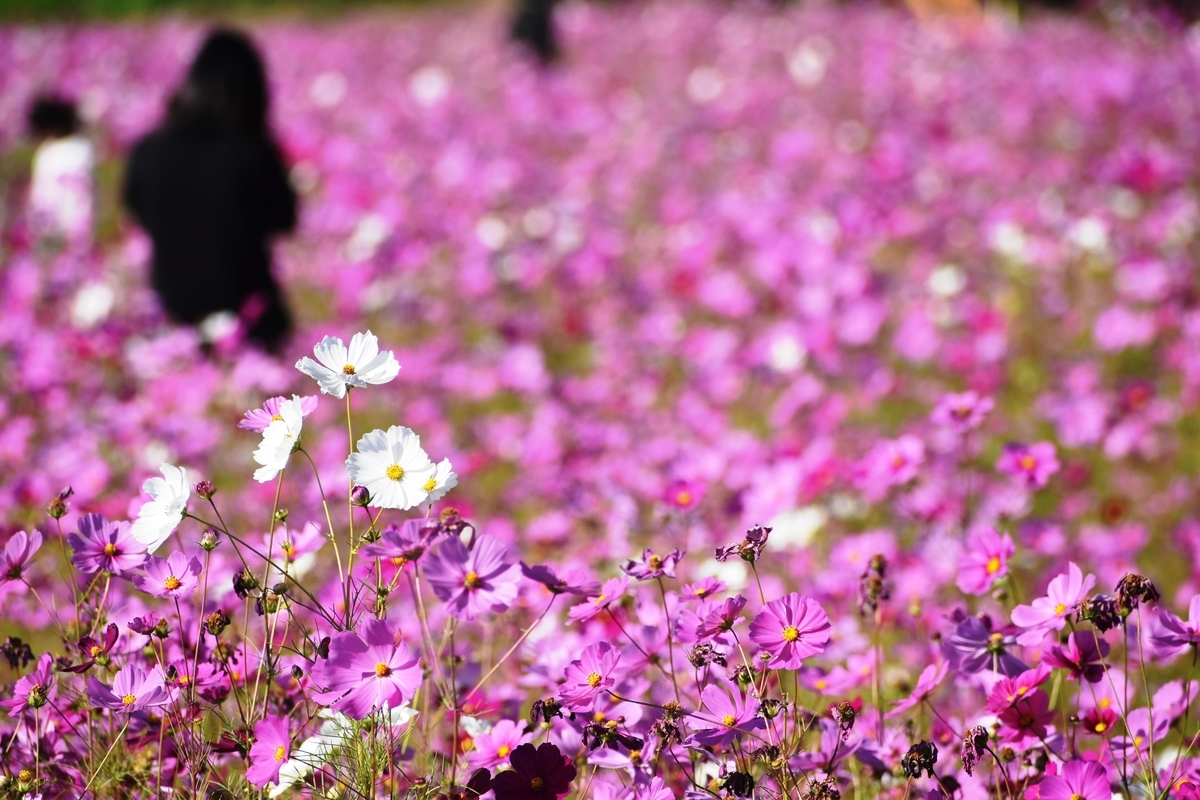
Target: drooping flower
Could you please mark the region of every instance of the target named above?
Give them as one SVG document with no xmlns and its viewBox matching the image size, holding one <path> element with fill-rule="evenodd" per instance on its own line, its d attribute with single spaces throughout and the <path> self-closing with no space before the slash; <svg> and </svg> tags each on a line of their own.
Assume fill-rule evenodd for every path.
<svg viewBox="0 0 1200 800">
<path fill-rule="evenodd" d="M 1158 630 L 1152 638 L 1155 645 L 1161 649 L 1168 650 L 1174 650 L 1187 646 L 1195 646 L 1200 644 L 1200 594 L 1192 596 L 1189 605 L 1189 615 L 1186 623 L 1177 616 L 1164 608 L 1160 608 L 1158 615 Z"/>
<path fill-rule="evenodd" d="M 352 338 L 348 349 L 339 337 L 327 336 L 313 348 L 316 361 L 306 356 L 297 361 L 296 368 L 318 382 L 321 392 L 342 400 L 350 387 L 363 388 L 367 386 L 388 383 L 396 377 L 400 368 L 391 351 L 379 351 L 377 338 L 369 330 L 365 333 L 356 333 Z"/>
<path fill-rule="evenodd" d="M 134 577 L 134 583 L 141 590 L 156 597 L 181 597 L 191 592 L 198 584 L 198 578 L 203 568 L 198 558 L 188 556 L 181 551 L 172 552 L 166 559 L 150 555 L 143 567 L 145 574 Z"/>
<path fill-rule="evenodd" d="M 117 575 L 123 575 L 141 565 L 146 559 L 146 548 L 132 536 L 130 522 L 110 522 L 100 515 L 92 513 L 81 516 L 78 522 L 78 533 L 68 534 L 68 541 L 73 552 L 71 560 L 76 569 L 85 574 L 92 574 L 102 571 Z"/>
<path fill-rule="evenodd" d="M 994 409 L 994 401 L 989 397 L 982 397 L 973 390 L 961 393 L 953 393 L 945 395 L 940 399 L 930 416 L 930 420 L 936 425 L 950 428 L 961 434 L 978 428 L 986 417 Z"/>
<path fill-rule="evenodd" d="M 245 774 L 246 780 L 256 787 L 262 787 L 269 783 L 280 784 L 280 770 L 290 756 L 290 744 L 289 725 L 287 717 L 268 716 L 258 722 L 254 728 L 255 742 L 248 751 L 251 763 Z"/>
<path fill-rule="evenodd" d="M 237 424 L 240 429 L 261 433 L 274 421 L 284 419 L 280 413 L 280 407 L 283 403 L 288 402 L 288 398 L 278 396 L 266 400 L 261 409 L 253 409 L 245 413 L 243 420 Z M 300 397 L 300 409 L 302 418 L 306 418 L 318 407 L 318 396 L 313 396 Z"/>
<path fill-rule="evenodd" d="M 520 564 L 523 576 L 543 585 L 553 594 L 570 594 L 580 596 L 592 596 L 599 595 L 601 588 L 599 582 L 592 580 L 588 574 L 582 570 L 574 569 L 568 570 L 561 576 L 549 565 L 527 565 L 522 560 Z"/>
<path fill-rule="evenodd" d="M 732 695 L 714 684 L 709 684 L 701 691 L 701 699 L 708 712 L 691 721 L 697 731 L 692 737 L 697 743 L 707 746 L 727 745 L 736 737 L 743 733 L 764 728 L 766 721 L 756 716 L 756 707 L 747 702 L 735 688 Z"/>
<path fill-rule="evenodd" d="M 724 562 L 735 554 L 747 562 L 755 562 L 760 558 L 769 536 L 773 528 L 757 525 L 748 530 L 743 540 L 716 548 L 715 557 L 717 561 Z"/>
<path fill-rule="evenodd" d="M 672 550 L 666 555 L 660 557 L 650 549 L 646 547 L 641 560 L 628 559 L 621 568 L 625 573 L 638 580 L 650 580 L 662 577 L 675 577 L 675 567 L 684 554 L 678 550 Z"/>
<path fill-rule="evenodd" d="M 1081 630 L 1071 633 L 1065 646 L 1056 645 L 1042 655 L 1043 663 L 1055 668 L 1067 669 L 1070 680 L 1083 680 L 1089 683 L 1097 683 L 1103 680 L 1105 669 L 1103 659 L 1108 653 L 1110 648 L 1107 642 L 1097 637 L 1093 631 Z"/>
<path fill-rule="evenodd" d="M 924 669 L 919 677 L 916 685 L 908 697 L 894 703 L 892 710 L 885 715 L 885 719 L 891 719 L 918 705 L 930 695 L 944 679 L 950 664 L 944 661 L 939 664 L 931 664 Z"/>
<path fill-rule="evenodd" d="M 52 654 L 46 653 L 41 656 L 36 667 L 31 673 L 20 678 L 13 688 L 12 697 L 0 702 L 0 706 L 6 708 L 10 716 L 17 717 L 28 708 L 37 709 L 53 701 L 57 696 L 57 686 L 54 676 L 54 660 Z"/>
<path fill-rule="evenodd" d="M 571 782 L 575 779 L 577 771 L 570 759 L 562 754 L 558 747 L 551 743 L 543 743 L 535 749 L 532 744 L 523 744 L 516 748 L 510 756 L 511 770 L 502 771 L 494 776 L 492 786 L 496 800 L 555 800 L 569 792 Z"/>
<path fill-rule="evenodd" d="M 43 539 L 42 534 L 35 529 L 31 534 L 22 530 L 12 535 L 6 544 L 3 556 L 3 561 L 0 565 L 0 599 L 8 592 L 4 589 L 6 584 L 23 583 L 26 571 L 35 553 L 40 549 Z"/>
<path fill-rule="evenodd" d="M 87 694 L 94 706 L 109 708 L 124 713 L 129 713 L 162 706 L 169 704 L 170 696 L 164 687 L 161 673 L 154 669 L 148 674 L 134 664 L 128 664 L 119 671 L 115 677 L 111 689 L 93 676 L 89 676 L 87 684 Z"/>
<path fill-rule="evenodd" d="M 1046 596 L 1037 598 L 1029 605 L 1018 605 L 1012 610 L 1012 623 L 1025 630 L 1016 638 L 1018 643 L 1024 645 L 1038 644 L 1048 631 L 1062 630 L 1068 619 L 1078 608 L 1096 582 L 1096 577 L 1090 574 L 1085 577 L 1077 564 L 1070 562 L 1067 573 L 1058 575 L 1049 582 Z"/>
<path fill-rule="evenodd" d="M 625 574 L 605 581 L 598 594 L 591 598 L 570 608 L 568 612 L 569 622 L 581 622 L 590 619 L 608 608 L 614 603 L 620 600 L 628 588 L 629 579 Z"/>
<path fill-rule="evenodd" d="M 374 710 L 384 707 L 397 708 L 410 699 L 422 682 L 423 671 L 418 659 L 396 636 L 385 620 L 369 620 L 361 625 L 359 632 L 345 631 L 331 638 L 327 658 L 316 663 L 312 670 L 312 679 L 317 685 L 326 687 L 326 692 L 315 695 L 321 702 L 331 702 L 333 709 L 355 719 L 364 719 Z"/>
<path fill-rule="evenodd" d="M 473 748 L 468 754 L 468 762 L 473 768 L 490 768 L 505 762 L 516 748 L 531 741 L 534 733 L 526 733 L 524 725 L 508 720 L 501 720 L 491 727 L 489 731 L 473 736 Z"/>
<path fill-rule="evenodd" d="M 1064 765 L 1059 774 L 1045 777 L 1039 787 L 1039 800 L 1110 800 L 1113 794 L 1104 765 L 1091 761 L 1071 760 Z"/>
<path fill-rule="evenodd" d="M 765 605 L 751 624 L 749 634 L 751 640 L 773 656 L 768 666 L 778 669 L 795 669 L 802 665 L 802 659 L 823 652 L 825 643 L 830 638 L 831 625 L 827 615 L 815 599 L 794 592 Z"/>
<path fill-rule="evenodd" d="M 1038 489 L 1045 486 L 1051 476 L 1059 471 L 1060 466 L 1053 443 L 1043 441 L 1029 445 L 1014 443 L 1006 444 L 995 466 L 999 472 L 1015 479 L 1032 489 Z"/>
<path fill-rule="evenodd" d="M 80 673 L 85 672 L 98 662 L 105 667 L 108 662 L 108 655 L 115 645 L 119 635 L 119 630 L 116 624 L 109 624 L 106 629 L 103 644 L 90 635 L 80 639 L 77 645 L 83 657 L 83 661 L 78 665 L 64 668 L 64 672 Z"/>
<path fill-rule="evenodd" d="M 345 463 L 351 480 L 355 485 L 365 487 L 371 496 L 367 504 L 372 507 L 405 510 L 413 508 L 426 500 L 428 492 L 424 487 L 436 475 L 436 469 L 421 446 L 419 436 L 407 427 L 391 426 L 387 431 L 375 430 L 363 436 L 357 444 L 357 452 L 351 454 Z"/>
<path fill-rule="evenodd" d="M 1009 652 L 1008 648 L 1015 644 L 1015 638 L 1011 635 L 992 630 L 989 621 L 973 616 L 960 621 L 953 632 L 944 639 L 942 646 L 943 654 L 955 669 L 970 675 L 988 668 L 1002 675 L 1015 676 L 1025 671 L 1028 667 Z"/>
<path fill-rule="evenodd" d="M 956 584 L 960 590 L 968 594 L 981 595 L 990 591 L 996 582 L 1008 574 L 1008 560 L 1015 551 L 1015 546 L 1011 538 L 1006 532 L 1003 536 L 990 527 L 977 530 L 969 537 L 965 551 L 961 559 Z"/>
<path fill-rule="evenodd" d="M 437 597 L 445 603 L 450 614 L 458 618 L 470 620 L 487 611 L 498 613 L 504 611 L 516 600 L 521 573 L 519 565 L 509 562 L 507 548 L 496 538 L 486 534 L 478 537 L 470 551 L 457 537 L 450 537 L 442 541 L 429 555 L 424 562 L 425 575 Z"/>
<path fill-rule="evenodd" d="M 590 645 L 583 650 L 581 658 L 571 662 L 565 669 L 564 674 L 565 681 L 560 692 L 564 706 L 573 711 L 580 712 L 591 711 L 596 702 L 603 697 L 608 689 L 616 685 L 617 667 L 620 660 L 620 651 L 607 642 L 601 641 Z"/>
<path fill-rule="evenodd" d="M 153 553 L 170 535 L 181 522 L 186 511 L 191 488 L 187 480 L 185 469 L 164 463 L 159 467 L 163 477 L 150 478 L 143 485 L 142 490 L 152 498 L 150 502 L 143 504 L 139 510 L 138 518 L 129 530 L 132 537 L 146 548 L 146 553 Z"/>
<path fill-rule="evenodd" d="M 264 429 L 260 445 L 253 455 L 255 462 L 262 466 L 254 472 L 254 479 L 260 483 L 272 480 L 286 467 L 292 453 L 299 444 L 303 426 L 303 400 L 297 394 L 293 397 L 278 404 L 277 411 L 269 425 Z"/>
<path fill-rule="evenodd" d="M 434 474 L 422 485 L 422 489 L 428 493 L 423 503 L 430 506 L 439 500 L 458 484 L 458 476 L 452 469 L 450 461 L 445 458 L 435 466 Z"/>
</svg>

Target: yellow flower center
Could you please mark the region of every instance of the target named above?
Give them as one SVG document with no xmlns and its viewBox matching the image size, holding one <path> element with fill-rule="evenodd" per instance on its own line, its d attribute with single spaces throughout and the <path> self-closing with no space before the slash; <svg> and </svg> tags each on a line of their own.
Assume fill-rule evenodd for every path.
<svg viewBox="0 0 1200 800">
<path fill-rule="evenodd" d="M 112 543 L 107 543 L 104 547 L 103 551 L 105 555 L 110 556 L 116 555 L 118 553 L 118 549 L 116 545 Z"/>
<path fill-rule="evenodd" d="M 722 721 L 723 725 L 727 727 L 731 727 L 736 723 L 736 718 L 732 715 L 727 714 L 723 716 Z"/>
<path fill-rule="evenodd" d="M 828 688 L 828 682 L 823 679 L 818 679 L 815 683 L 815 687 L 820 690 L 824 690 Z"/>
<path fill-rule="evenodd" d="M 596 711 L 593 715 L 593 722 L 598 723 L 605 722 L 606 718 L 605 712 L 601 711 Z"/>
<path fill-rule="evenodd" d="M 23 782 L 27 782 L 32 780 L 34 776 L 33 772 L 27 769 L 23 769 L 17 774 L 18 781 Z"/>
<path fill-rule="evenodd" d="M 1096 733 L 1103 733 L 1107 728 L 1107 724 L 1103 722 L 1097 722 L 1094 728 Z"/>
<path fill-rule="evenodd" d="M 464 575 L 463 582 L 464 588 L 473 589 L 480 587 L 481 581 L 478 575 L 475 571 L 469 571 Z"/>
<path fill-rule="evenodd" d="M 906 464 L 906 458 L 900 455 L 896 455 L 892 460 L 892 465 L 894 469 L 898 469 Z"/>
<path fill-rule="evenodd" d="M 126 706 L 132 706 L 136 701 L 136 696 L 132 694 L 127 694 L 122 697 L 122 704 Z"/>
<path fill-rule="evenodd" d="M 1067 610 L 1067 606 L 1063 603 L 1059 603 L 1055 605 L 1055 614 L 1058 615 L 1063 614 Z"/>
<path fill-rule="evenodd" d="M 1071 796 L 1070 800 L 1084 800 L 1083 796 L 1077 793 L 1073 793 Z"/>
<path fill-rule="evenodd" d="M 375 674 L 381 678 L 389 676 L 393 670 L 386 664 L 381 662 L 376 664 L 375 669 Z"/>
<path fill-rule="evenodd" d="M 1108 708 L 1111 704 L 1111 700 L 1108 698 L 1102 698 L 1097 705 L 1101 708 Z"/>
<path fill-rule="evenodd" d="M 1136 736 L 1133 741 L 1136 747 L 1140 747 L 1143 741 L 1143 736 Z"/>
<path fill-rule="evenodd" d="M 1001 567 L 1001 562 L 999 557 L 993 555 L 987 562 L 985 567 L 987 574 L 991 575 L 997 573 Z"/>
<path fill-rule="evenodd" d="M 595 688 L 602 682 L 602 676 L 598 673 L 594 672 L 589 674 L 587 678 L 587 682 L 590 687 Z"/>
<path fill-rule="evenodd" d="M 508 756 L 511 751 L 510 745 L 501 745 L 497 748 L 496 753 L 497 756 L 502 758 Z"/>
<path fill-rule="evenodd" d="M 427 480 L 423 486 L 423 490 L 426 492 L 432 492 L 437 486 L 436 477 L 432 477 Z"/>
<path fill-rule="evenodd" d="M 677 493 L 676 500 L 677 504 L 683 506 L 690 505 L 693 497 L 691 492 L 684 490 Z"/>
<path fill-rule="evenodd" d="M 1017 691 L 1018 696 L 1022 696 L 1028 692 L 1029 687 L 1025 686 L 1020 686 Z"/>
<path fill-rule="evenodd" d="M 286 755 L 286 751 L 284 746 L 280 745 L 276 749 L 274 753 L 274 760 L 278 762 L 282 761 Z"/>
<path fill-rule="evenodd" d="M 607 594 L 602 594 L 592 599 L 593 604 L 598 606 L 607 599 Z"/>
<path fill-rule="evenodd" d="M 342 369 L 342 373 L 345 375 L 356 375 L 356 368 L 351 364 L 345 364 Z"/>
<path fill-rule="evenodd" d="M 406 564 L 408 559 L 402 556 L 398 556 L 391 559 L 392 564 L 397 567 L 402 567 Z"/>
<path fill-rule="evenodd" d="M 276 414 L 271 417 L 271 422 L 278 421 L 283 421 L 284 418 L 280 414 Z"/>
<path fill-rule="evenodd" d="M 656 555 L 651 555 L 648 560 L 648 564 L 651 570 L 655 570 L 656 571 L 660 569 L 662 565 L 662 559 Z"/>
<path fill-rule="evenodd" d="M 89 649 L 90 656 L 94 658 L 99 655 L 103 652 L 103 648 L 98 645 L 94 645 Z"/>
<path fill-rule="evenodd" d="M 1032 471 L 1035 467 L 1037 463 L 1035 458 L 1029 454 L 1022 456 L 1019 460 L 1019 465 L 1022 470 L 1028 471 Z"/>
<path fill-rule="evenodd" d="M 545 781 L 540 777 L 534 777 L 530 782 L 531 791 L 542 793 L 545 787 Z"/>
<path fill-rule="evenodd" d="M 782 635 L 785 642 L 794 642 L 799 638 L 800 634 L 799 630 L 794 626 L 788 626 L 783 629 Z"/>
<path fill-rule="evenodd" d="M 178 577 L 171 575 L 164 581 L 164 585 L 167 590 L 173 590 L 177 589 L 182 585 L 182 581 Z"/>
<path fill-rule="evenodd" d="M 386 476 L 393 481 L 400 481 L 403 477 L 405 473 L 404 469 L 397 464 L 391 464 L 386 470 Z"/>
</svg>

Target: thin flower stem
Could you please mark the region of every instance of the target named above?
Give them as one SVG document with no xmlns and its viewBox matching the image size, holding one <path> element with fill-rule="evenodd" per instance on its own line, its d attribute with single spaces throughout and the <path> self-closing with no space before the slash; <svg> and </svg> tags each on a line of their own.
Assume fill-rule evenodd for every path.
<svg viewBox="0 0 1200 800">
<path fill-rule="evenodd" d="M 100 763 L 93 772 L 92 776 L 83 790 L 82 795 L 86 795 L 92 784 L 99 775 L 102 768 L 109 758 L 119 742 L 122 740 L 129 723 L 127 720 L 119 732 Z"/>
<path fill-rule="evenodd" d="M 349 480 L 347 492 L 348 524 L 348 545 L 349 549 L 345 576 L 343 580 L 343 584 L 346 609 L 346 628 L 353 628 L 353 609 L 351 593 L 351 584 L 352 566 L 355 554 L 354 537 L 354 512 L 353 493 L 354 485 L 353 480 Z M 353 432 L 351 410 L 351 401 L 352 387 L 347 386 L 345 395 L 346 417 L 348 436 L 348 451 L 353 455 L 355 448 L 355 442 Z"/>
<path fill-rule="evenodd" d="M 549 602 L 534 622 L 524 630 L 518 639 L 464 697 L 466 701 L 473 697 L 514 653 L 543 620 L 557 599 L 558 595 L 554 594 Z"/>
<path fill-rule="evenodd" d="M 675 652 L 673 642 L 673 635 L 671 629 L 671 618 L 666 596 L 665 589 L 661 577 L 655 579 L 659 589 L 663 607 L 664 615 L 664 625 L 666 629 L 668 644 L 668 660 L 670 668 L 669 672 L 677 701 L 682 705 L 682 700 L 674 668 L 674 658 Z"/>
<path fill-rule="evenodd" d="M 311 456 L 304 448 L 300 446 L 297 450 L 304 455 L 310 464 L 316 481 L 328 527 L 327 536 L 333 545 L 339 577 L 339 582 L 345 583 L 345 574 L 343 567 L 327 500 L 316 465 Z"/>
</svg>

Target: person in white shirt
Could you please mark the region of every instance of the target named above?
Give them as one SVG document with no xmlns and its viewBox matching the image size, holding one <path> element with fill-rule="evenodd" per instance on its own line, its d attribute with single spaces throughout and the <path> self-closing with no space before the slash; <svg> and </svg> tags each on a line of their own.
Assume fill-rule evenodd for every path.
<svg viewBox="0 0 1200 800">
<path fill-rule="evenodd" d="M 30 132 L 39 143 L 33 160 L 28 210 L 31 230 L 36 240 L 57 242 L 76 252 L 86 251 L 92 243 L 94 212 L 93 178 L 95 159 L 93 145 L 82 133 L 74 104 L 58 98 L 44 97 L 35 101 L 29 113 Z"/>
</svg>

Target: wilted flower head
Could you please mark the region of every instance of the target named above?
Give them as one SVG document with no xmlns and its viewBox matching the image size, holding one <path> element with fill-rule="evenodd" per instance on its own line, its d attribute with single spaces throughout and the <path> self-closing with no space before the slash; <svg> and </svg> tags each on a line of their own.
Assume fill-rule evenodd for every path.
<svg viewBox="0 0 1200 800">
<path fill-rule="evenodd" d="M 1143 602 L 1154 603 L 1160 599 L 1160 594 L 1152 582 L 1146 577 L 1132 573 L 1126 573 L 1120 580 L 1115 588 L 1119 610 L 1127 612 L 1134 610 Z"/>
<path fill-rule="evenodd" d="M 736 555 L 749 562 L 755 562 L 760 558 L 772 528 L 761 526 L 755 526 L 748 531 L 743 540 L 717 548 L 715 556 L 717 561 L 724 562 L 732 556 Z"/>
<path fill-rule="evenodd" d="M 919 778 L 924 771 L 930 778 L 934 777 L 934 771 L 938 756 L 938 748 L 930 741 L 922 740 L 912 745 L 901 761 L 901 767 L 905 776 L 909 778 Z"/>
<path fill-rule="evenodd" d="M 1078 614 L 1079 620 L 1090 622 L 1099 632 L 1103 633 L 1116 627 L 1120 624 L 1123 618 L 1118 607 L 1117 600 L 1109 595 L 1097 594 L 1086 599 L 1081 603 Z"/>
<path fill-rule="evenodd" d="M 962 761 L 964 770 L 969 775 L 973 775 L 973 770 L 981 761 L 987 750 L 989 735 L 985 728 L 978 725 L 967 730 L 964 734 L 960 756 Z"/>
</svg>

